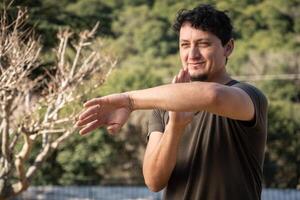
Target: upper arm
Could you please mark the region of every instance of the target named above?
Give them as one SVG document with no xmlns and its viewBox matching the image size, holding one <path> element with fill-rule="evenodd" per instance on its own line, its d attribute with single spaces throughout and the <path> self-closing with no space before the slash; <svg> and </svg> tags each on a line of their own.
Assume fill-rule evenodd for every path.
<svg viewBox="0 0 300 200">
<path fill-rule="evenodd" d="M 254 104 L 248 93 L 243 90 L 243 89 L 236 87 L 220 85 L 221 84 L 215 84 L 213 88 L 214 97 L 215 97 L 212 103 L 208 106 L 207 111 L 211 112 L 215 114 L 238 120 L 247 121 L 254 119 L 255 115 L 255 109 Z"/>
<path fill-rule="evenodd" d="M 157 131 L 153 131 L 155 132 L 151 132 L 148 137 L 148 141 L 145 153 L 144 158 L 145 159 L 150 155 L 159 143 L 163 134 L 164 133 Z"/>
<path fill-rule="evenodd" d="M 155 109 L 151 111 L 149 118 L 148 125 L 147 144 L 145 155 L 145 159 L 150 152 L 152 152 L 155 147 L 159 142 L 161 138 L 164 131 L 165 127 L 163 120 L 163 118 L 159 110 L 157 109 Z"/>
</svg>

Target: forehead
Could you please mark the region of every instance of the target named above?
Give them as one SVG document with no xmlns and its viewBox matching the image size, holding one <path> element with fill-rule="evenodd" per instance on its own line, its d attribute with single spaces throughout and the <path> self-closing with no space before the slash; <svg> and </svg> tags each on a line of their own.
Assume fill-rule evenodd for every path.
<svg viewBox="0 0 300 200">
<path fill-rule="evenodd" d="M 182 24 L 179 35 L 179 39 L 182 40 L 188 40 L 190 41 L 203 39 L 212 40 L 219 40 L 219 38 L 212 33 L 208 31 L 204 31 L 199 29 L 197 29 L 191 26 L 192 25 L 188 22 L 187 22 L 183 24 Z"/>
</svg>

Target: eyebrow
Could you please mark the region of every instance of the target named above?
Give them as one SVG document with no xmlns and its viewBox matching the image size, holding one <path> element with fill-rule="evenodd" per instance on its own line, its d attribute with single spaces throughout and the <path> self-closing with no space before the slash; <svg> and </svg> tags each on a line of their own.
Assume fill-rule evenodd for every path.
<svg viewBox="0 0 300 200">
<path fill-rule="evenodd" d="M 195 41 L 196 42 L 201 42 L 205 41 L 206 42 L 211 41 L 207 38 L 202 38 Z M 185 39 L 181 39 L 180 42 L 190 42 L 190 41 Z"/>
</svg>

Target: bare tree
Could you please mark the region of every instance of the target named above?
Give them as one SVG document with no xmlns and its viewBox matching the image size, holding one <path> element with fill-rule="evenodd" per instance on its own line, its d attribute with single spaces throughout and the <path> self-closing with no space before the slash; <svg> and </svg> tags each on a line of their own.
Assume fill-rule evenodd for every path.
<svg viewBox="0 0 300 200">
<path fill-rule="evenodd" d="M 45 160 L 47 156 L 76 131 L 73 127 L 74 118 L 76 114 L 75 110 L 67 115 L 63 115 L 61 111 L 66 106 L 80 99 L 85 93 L 89 92 L 87 89 L 80 93 L 76 91 L 96 76 L 97 76 L 97 82 L 96 87 L 102 84 L 110 71 L 115 64 L 115 61 L 109 57 L 101 54 L 97 51 L 93 50 L 92 43 L 98 24 L 90 31 L 84 31 L 79 34 L 74 34 L 69 30 L 62 30 L 57 34 L 59 42 L 58 46 L 55 50 L 56 56 L 56 60 L 50 70 L 46 71 L 43 75 L 36 78 L 32 78 L 32 72 L 40 66 L 40 57 L 41 46 L 38 40 L 34 38 L 31 30 L 25 29 L 27 14 L 26 9 L 19 9 L 17 16 L 13 22 L 8 22 L 6 11 L 3 12 L 0 23 L 0 128 L 1 138 L 0 143 L 1 147 L 0 156 L 0 199 L 7 199 L 17 195 L 28 188 L 34 175 Z M 37 141 L 42 141 L 42 143 L 40 151 L 31 165 L 27 162 L 32 149 Z M 77 38 L 73 47 L 75 53 L 72 57 L 67 55 L 70 54 L 69 48 L 71 39 Z"/>
</svg>

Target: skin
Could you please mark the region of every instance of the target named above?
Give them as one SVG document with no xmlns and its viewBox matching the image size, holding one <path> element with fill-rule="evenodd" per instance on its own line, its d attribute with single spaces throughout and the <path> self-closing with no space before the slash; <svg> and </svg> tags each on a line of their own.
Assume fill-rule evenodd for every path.
<svg viewBox="0 0 300 200">
<path fill-rule="evenodd" d="M 234 119 L 247 121 L 253 119 L 255 115 L 254 106 L 249 96 L 241 89 L 224 85 L 232 79 L 226 72 L 225 66 L 226 60 L 230 55 L 234 47 L 233 39 L 231 40 L 223 47 L 220 39 L 211 33 L 193 28 L 187 22 L 181 27 L 179 40 L 180 56 L 183 67 L 174 78 L 172 84 L 165 85 L 152 88 L 111 95 L 99 98 L 92 99 L 84 104 L 86 109 L 80 114 L 79 119 L 76 125 L 80 130 L 80 134 L 83 135 L 100 127 L 104 126 L 112 134 L 118 132 L 121 127 L 125 124 L 132 111 L 140 109 L 151 109 L 158 108 L 170 111 L 170 118 L 164 133 L 158 132 L 152 132 L 146 149 L 143 166 L 143 172 L 146 184 L 150 190 L 157 192 L 165 187 L 175 166 L 178 146 L 185 128 L 192 120 L 195 112 L 203 110 L 219 115 Z M 190 82 L 190 80 L 199 80 L 195 82 Z"/>
<path fill-rule="evenodd" d="M 159 191 L 165 187 L 176 164 L 176 157 L 179 143 L 185 127 L 187 125 L 192 121 L 195 112 L 177 112 L 169 111 L 169 121 L 163 134 L 160 132 L 151 132 L 145 153 L 143 164 L 143 173 L 146 184 L 151 191 L 155 192 Z M 172 83 L 174 84 L 179 83 L 190 82 L 191 78 L 189 74 L 187 68 L 181 69 L 177 76 L 174 77 Z M 156 173 L 152 173 L 153 170 Z"/>
<path fill-rule="evenodd" d="M 226 59 L 232 52 L 234 45 L 233 40 L 230 40 L 225 47 L 223 47 L 220 39 L 215 35 L 205 31 L 200 30 L 193 28 L 188 22 L 183 24 L 180 30 L 179 46 L 180 52 L 180 56 L 182 64 L 184 69 L 188 69 L 190 75 L 192 80 L 205 81 L 221 83 L 225 83 L 232 79 L 229 76 L 226 72 L 225 65 Z"/>
</svg>

